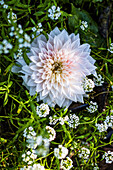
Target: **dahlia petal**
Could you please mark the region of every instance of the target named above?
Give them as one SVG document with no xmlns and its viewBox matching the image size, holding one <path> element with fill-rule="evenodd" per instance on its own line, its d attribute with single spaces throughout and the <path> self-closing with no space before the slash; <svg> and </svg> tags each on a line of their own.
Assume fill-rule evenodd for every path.
<svg viewBox="0 0 113 170">
<path fill-rule="evenodd" d="M 22 66 L 26 65 L 26 63 L 23 58 L 20 58 L 16 60 L 18 65 L 18 63 L 21 64 Z"/>
<path fill-rule="evenodd" d="M 38 55 L 40 51 L 41 50 L 35 47 L 31 47 L 31 51 L 33 54 L 34 57 L 35 55 L 38 56 Z"/>
<path fill-rule="evenodd" d="M 38 83 L 37 85 L 36 83 L 36 92 L 38 93 L 43 90 L 42 84 L 43 85 L 42 83 Z"/>
<path fill-rule="evenodd" d="M 35 95 L 36 93 L 36 87 L 30 87 L 30 91 L 29 91 L 31 96 Z"/>
<path fill-rule="evenodd" d="M 54 38 L 56 35 L 60 34 L 60 29 L 59 31 L 58 27 L 54 27 L 56 28 L 54 30 L 50 32 L 50 36 Z"/>
<path fill-rule="evenodd" d="M 21 76 L 23 79 L 26 84 L 28 80 L 28 75 L 26 73 L 25 76 Z"/>
<path fill-rule="evenodd" d="M 34 82 L 31 78 L 27 83 L 28 86 L 36 86 L 36 82 L 35 84 Z"/>
<path fill-rule="evenodd" d="M 40 35 L 36 38 L 37 42 L 38 45 L 39 41 L 40 40 L 41 40 L 45 42 L 47 42 L 47 40 L 45 36 L 41 34 L 42 35 Z"/>
<path fill-rule="evenodd" d="M 83 99 L 83 95 L 79 94 L 76 94 L 77 100 L 78 101 L 82 103 L 84 103 Z"/>
<path fill-rule="evenodd" d="M 71 40 L 69 39 L 68 38 L 67 42 L 65 42 L 62 48 L 63 49 L 70 49 L 71 44 Z"/>
<path fill-rule="evenodd" d="M 63 30 L 58 36 L 58 37 L 62 43 L 62 45 L 66 42 L 67 42 L 69 38 L 68 34 L 66 30 Z"/>
<path fill-rule="evenodd" d="M 37 61 L 36 66 L 41 67 L 43 67 L 43 63 L 42 62 L 38 62 Z"/>
<path fill-rule="evenodd" d="M 62 43 L 58 37 L 59 36 L 55 36 L 54 41 L 54 49 L 60 50 L 62 46 Z"/>
<path fill-rule="evenodd" d="M 40 83 L 44 81 L 42 79 L 38 77 L 36 80 L 33 81 L 36 83 Z"/>
<path fill-rule="evenodd" d="M 35 65 L 31 65 L 30 68 L 32 70 L 37 71 L 38 69 L 39 68 Z"/>
<path fill-rule="evenodd" d="M 14 65 L 11 70 L 13 73 L 18 73 L 21 69 L 22 68 Z"/>
<path fill-rule="evenodd" d="M 95 60 L 90 56 L 89 55 L 87 59 L 90 61 L 91 64 L 94 64 L 96 60 Z"/>
<path fill-rule="evenodd" d="M 79 47 L 80 45 L 80 39 L 78 39 L 72 43 L 71 46 L 72 50 L 74 50 L 74 49 Z"/>
<path fill-rule="evenodd" d="M 62 107 L 66 107 L 67 108 L 71 105 L 72 101 L 73 100 L 65 99 L 64 104 L 63 102 Z"/>
<path fill-rule="evenodd" d="M 22 70 L 29 74 L 32 74 L 32 70 L 30 69 L 28 65 L 26 65 L 22 67 Z"/>
<path fill-rule="evenodd" d="M 42 96 L 46 96 L 49 92 L 47 89 L 43 89 L 42 94 Z"/>
<path fill-rule="evenodd" d="M 80 49 L 85 52 L 89 52 L 92 51 L 88 48 L 90 48 L 90 45 L 86 43 L 87 44 L 83 44 L 79 46 L 79 50 Z"/>
<path fill-rule="evenodd" d="M 72 43 L 78 39 L 79 39 L 79 34 L 76 35 L 76 37 L 74 33 L 73 33 L 69 35 L 70 40 L 71 38 Z"/>
<path fill-rule="evenodd" d="M 46 43 L 44 41 L 40 40 L 38 40 L 39 44 L 39 48 L 41 49 L 42 48 L 46 48 Z"/>
<path fill-rule="evenodd" d="M 44 48 L 41 48 L 41 53 L 45 53 L 45 55 L 48 51 Z"/>
<path fill-rule="evenodd" d="M 32 62 L 36 64 L 39 60 L 38 56 L 34 55 L 35 56 L 31 56 L 29 57 Z"/>
<path fill-rule="evenodd" d="M 53 47 L 49 42 L 48 40 L 47 45 L 47 49 L 51 51 L 53 50 Z"/>
</svg>

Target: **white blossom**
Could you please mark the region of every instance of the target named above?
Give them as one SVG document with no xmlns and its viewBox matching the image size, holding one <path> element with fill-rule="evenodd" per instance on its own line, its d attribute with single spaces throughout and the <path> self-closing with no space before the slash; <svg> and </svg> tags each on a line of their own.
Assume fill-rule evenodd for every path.
<svg viewBox="0 0 113 170">
<path fill-rule="evenodd" d="M 88 111 L 88 112 L 93 113 L 97 111 L 98 107 L 97 103 L 92 101 L 90 101 L 90 106 L 86 108 Z"/>
<path fill-rule="evenodd" d="M 19 72 L 23 73 L 22 77 L 25 85 L 29 90 L 30 95 L 34 95 L 36 92 L 40 94 L 37 97 L 37 101 L 41 100 L 49 105 L 54 107 L 56 104 L 62 107 L 68 107 L 73 102 L 71 101 L 78 102 L 76 101 L 83 102 L 83 97 L 85 92 L 82 86 L 82 80 L 87 76 L 91 74 L 97 75 L 95 70 L 96 68 L 94 65 L 95 61 L 90 55 L 90 48 L 89 44 L 80 45 L 79 35 L 73 35 L 75 34 L 68 35 L 67 30 L 60 31 L 57 27 L 52 31 L 50 32 L 48 42 L 43 34 L 39 36 L 31 43 L 31 50 L 28 56 L 32 62 L 28 65 L 22 60 L 17 60 L 18 63 L 20 63 L 21 67 L 19 67 L 20 71 L 18 71 L 18 67 L 16 66 L 12 68 L 12 72 Z"/>
<path fill-rule="evenodd" d="M 58 145 L 58 148 L 54 148 L 54 155 L 59 159 L 61 159 L 65 158 L 68 153 L 68 149 L 67 148 L 62 146 L 63 145 Z"/>
<path fill-rule="evenodd" d="M 49 135 L 49 141 L 51 141 L 55 139 L 56 137 L 56 132 L 52 127 L 48 126 L 46 126 L 46 130 L 48 131 Z"/>
<path fill-rule="evenodd" d="M 49 109 L 48 105 L 43 103 L 39 106 L 37 106 L 37 113 L 39 116 L 40 117 L 46 117 L 49 113 L 50 110 Z"/>
<path fill-rule="evenodd" d="M 61 164 L 61 169 L 66 170 L 70 170 L 73 166 L 73 161 L 68 157 L 67 156 L 65 160 L 62 159 L 61 162 L 60 166 Z"/>
</svg>

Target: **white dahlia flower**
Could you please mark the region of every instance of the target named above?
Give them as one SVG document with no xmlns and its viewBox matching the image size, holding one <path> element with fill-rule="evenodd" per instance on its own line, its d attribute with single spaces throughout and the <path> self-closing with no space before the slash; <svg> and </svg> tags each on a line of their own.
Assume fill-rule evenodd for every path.
<svg viewBox="0 0 113 170">
<path fill-rule="evenodd" d="M 20 63 L 21 67 L 14 66 L 12 69 L 13 72 L 20 72 L 24 74 L 22 77 L 23 79 L 24 85 L 28 88 L 30 95 L 34 95 L 37 91 L 38 95 L 37 100 L 41 100 L 51 106 L 59 105 L 60 107 L 64 107 L 64 106 L 68 107 L 72 102 L 72 101 L 77 102 L 83 102 L 83 97 L 85 92 L 82 86 L 82 82 L 85 77 L 92 74 L 96 76 L 96 70 L 95 72 L 96 67 L 94 65 L 95 61 L 90 55 L 90 45 L 86 44 L 80 45 L 80 41 L 79 34 L 76 35 L 73 33 L 69 35 L 65 29 L 61 32 L 57 27 L 48 34 L 48 41 L 44 35 L 38 36 L 32 43 L 30 53 L 27 54 L 31 62 L 28 66 L 23 59 L 17 59 L 18 64 Z"/>
</svg>

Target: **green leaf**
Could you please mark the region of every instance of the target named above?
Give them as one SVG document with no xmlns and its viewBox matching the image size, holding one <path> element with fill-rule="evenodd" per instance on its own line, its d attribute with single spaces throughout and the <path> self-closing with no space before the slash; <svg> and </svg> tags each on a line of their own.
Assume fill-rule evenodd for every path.
<svg viewBox="0 0 113 170">
<path fill-rule="evenodd" d="M 40 16 L 46 13 L 42 11 L 37 11 L 39 12 L 36 12 L 32 15 Z"/>
</svg>

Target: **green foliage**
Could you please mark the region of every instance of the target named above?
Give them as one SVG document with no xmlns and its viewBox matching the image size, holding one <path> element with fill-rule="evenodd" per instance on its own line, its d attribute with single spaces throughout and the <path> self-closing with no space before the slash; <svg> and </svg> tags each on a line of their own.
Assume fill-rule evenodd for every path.
<svg viewBox="0 0 113 170">
<path fill-rule="evenodd" d="M 8 5 L 8 9 L 4 8 L 0 3 L 0 46 L 3 40 L 6 40 L 14 46 L 8 53 L 0 52 L 0 125 L 1 123 L 0 132 L 1 133 L 0 140 L 1 149 L 0 150 L 0 170 L 9 169 L 20 169 L 25 164 L 22 160 L 22 155 L 25 151 L 26 141 L 24 136 L 23 138 L 23 131 L 30 126 L 34 127 L 38 135 L 43 135 L 48 136 L 45 129 L 46 125 L 49 125 L 49 116 L 56 116 L 56 119 L 64 118 L 67 115 L 74 114 L 74 112 L 70 112 L 68 109 L 56 107 L 54 108 L 50 108 L 50 112 L 48 116 L 44 118 L 40 118 L 36 113 L 36 107 L 40 105 L 42 101 L 37 102 L 36 98 L 38 94 L 30 97 L 28 90 L 23 86 L 21 77 L 19 77 L 20 73 L 16 74 L 12 73 L 12 67 L 16 65 L 14 56 L 18 54 L 19 46 L 18 38 L 9 35 L 11 31 L 11 27 L 14 26 L 15 30 L 18 28 L 18 24 L 22 24 L 23 34 L 19 35 L 23 40 L 25 33 L 31 37 L 34 34 L 34 36 L 39 36 L 32 32 L 32 28 L 34 27 L 38 30 L 38 23 L 42 23 L 43 33 L 45 36 L 58 25 L 60 30 L 66 29 L 70 33 L 80 34 L 81 40 L 84 43 L 89 43 L 91 47 L 91 55 L 96 61 L 97 72 L 102 74 L 107 87 L 103 86 L 101 87 L 105 89 L 101 93 L 98 89 L 94 89 L 94 92 L 90 94 L 88 99 L 85 100 L 85 103 L 89 103 L 89 101 L 100 95 L 102 99 L 104 95 L 107 99 L 102 108 L 102 112 L 89 113 L 86 109 L 79 110 L 75 113 L 80 119 L 80 125 L 75 129 L 69 127 L 67 121 L 62 126 L 59 121 L 53 126 L 56 132 L 56 139 L 50 143 L 49 153 L 46 156 L 38 157 L 36 161 L 37 162 L 44 165 L 46 169 L 50 170 L 60 169 L 60 160 L 55 157 L 53 153 L 55 148 L 60 144 L 68 148 L 69 152 L 68 156 L 73 159 L 74 165 L 73 170 L 83 169 L 84 170 L 92 170 L 96 162 L 98 166 L 102 159 L 102 155 L 104 152 L 104 148 L 113 143 L 113 133 L 108 141 L 103 140 L 107 135 L 107 131 L 99 132 L 95 124 L 98 123 L 102 123 L 108 115 L 112 115 L 113 105 L 113 92 L 111 87 L 113 87 L 113 53 L 108 52 L 108 49 L 113 41 L 113 33 L 112 29 L 113 25 L 113 20 L 110 21 L 110 28 L 108 31 L 108 35 L 106 39 L 102 36 L 100 30 L 99 31 L 100 25 L 98 19 L 102 11 L 111 3 L 110 0 L 105 2 L 101 0 L 86 1 L 80 0 L 71 1 L 71 0 L 46 0 L 34 1 L 30 0 L 26 1 L 18 0 L 4 1 Z M 48 17 L 48 9 L 54 5 L 59 6 L 61 10 L 61 15 L 56 21 Z M 83 146 L 89 149 L 91 154 L 87 162 L 78 156 L 78 153 Z M 16 13 L 17 17 L 17 23 L 9 23 L 7 16 L 10 11 Z M 28 53 L 29 49 L 24 47 L 22 51 L 22 56 L 27 64 L 29 65 L 30 61 L 26 53 Z M 88 29 L 82 30 L 80 27 L 82 21 L 87 21 L 88 25 Z M 111 16 L 113 16 L 113 11 L 111 11 Z M 100 98 L 98 102 L 100 105 Z"/>
</svg>

